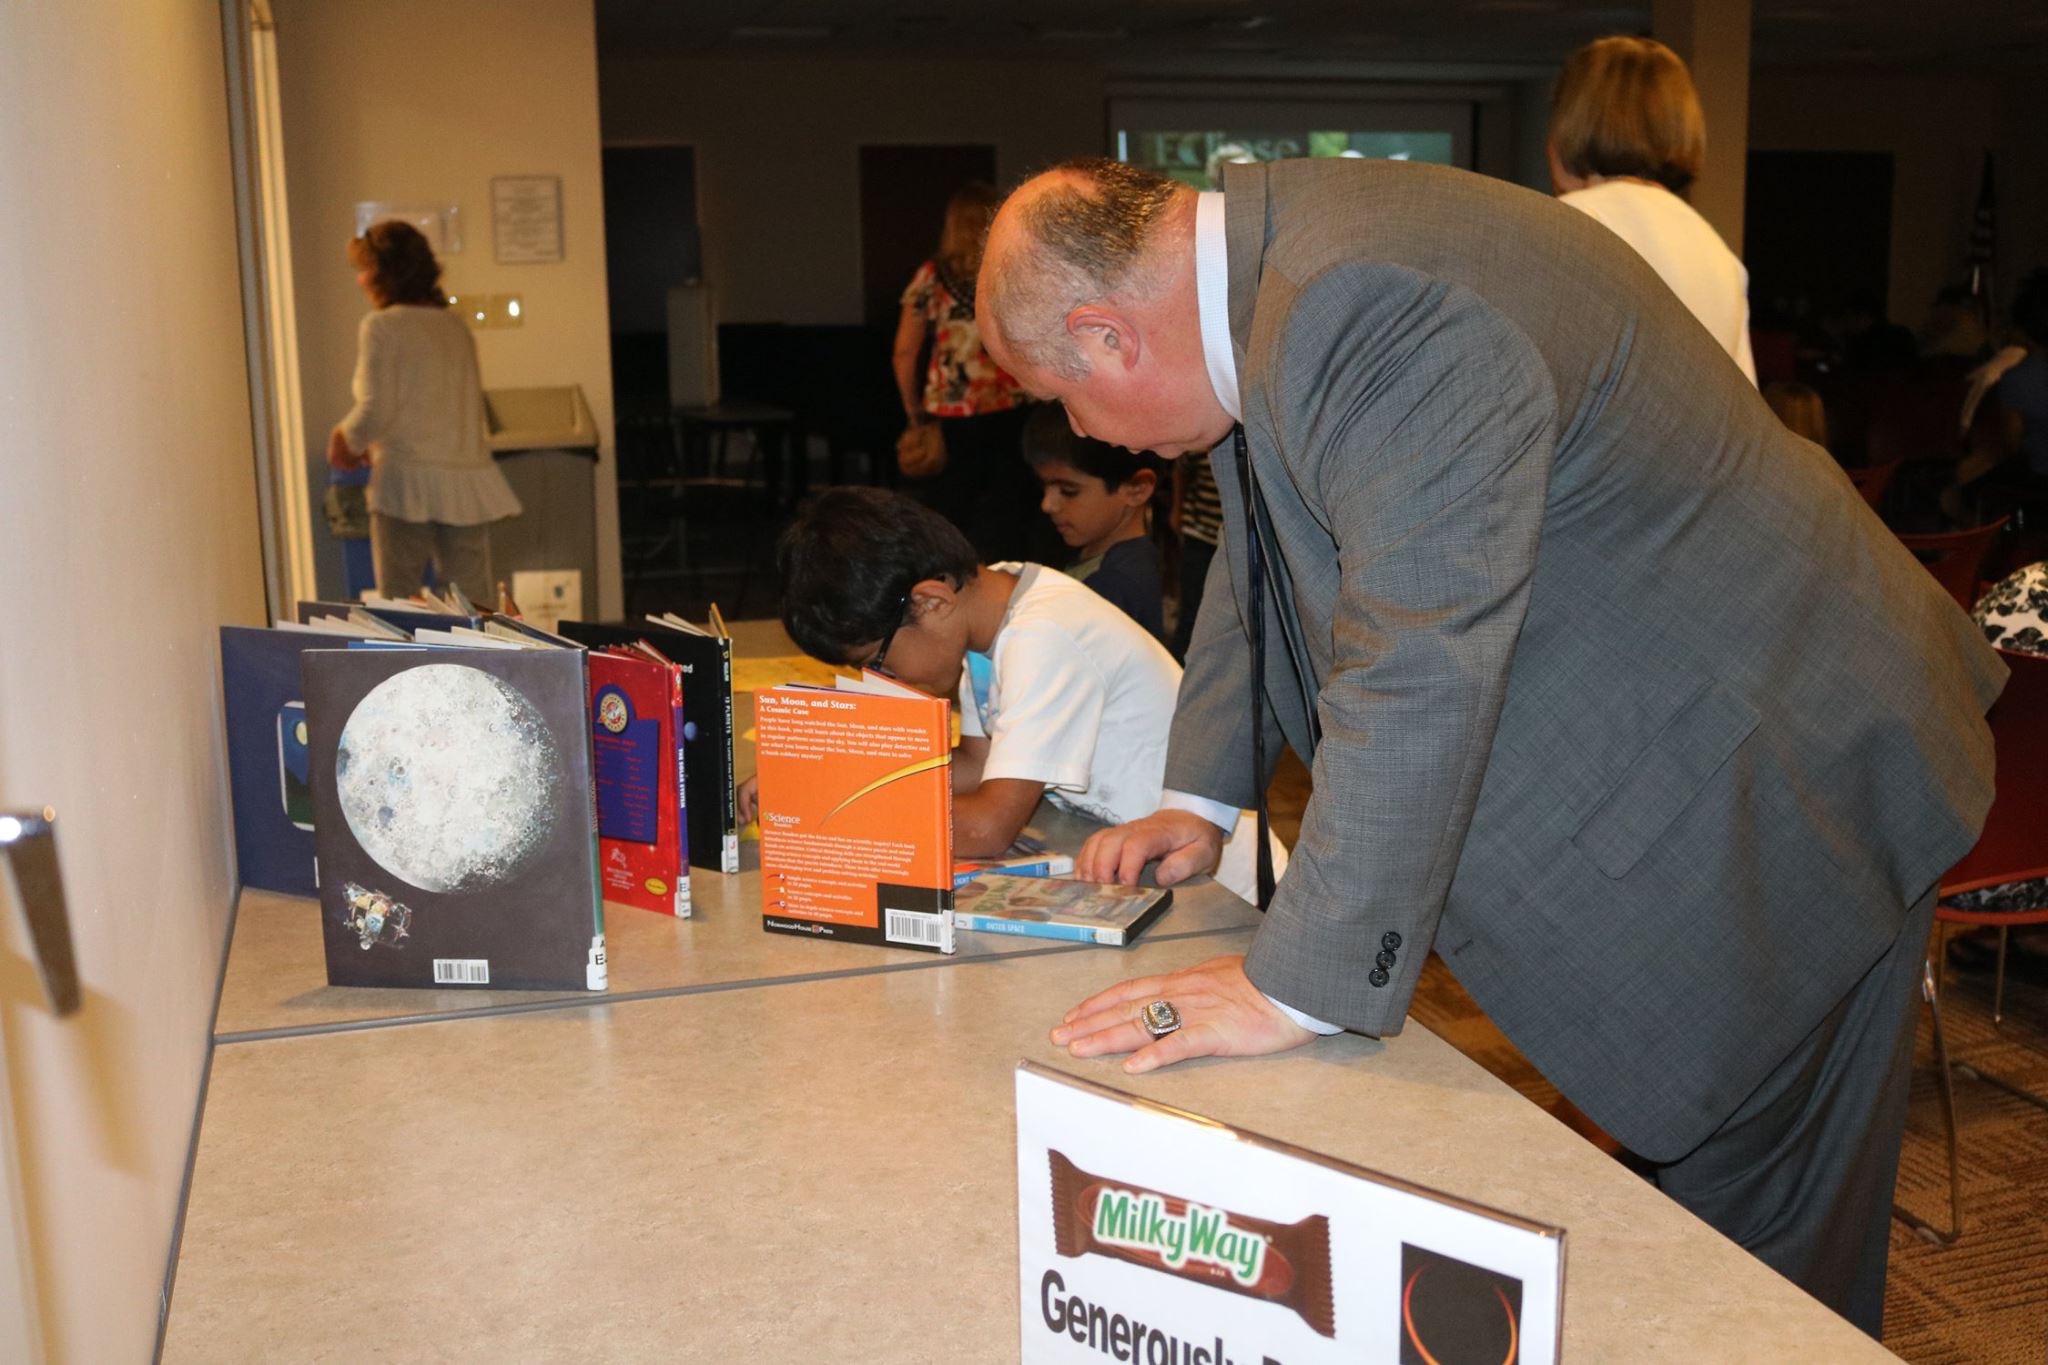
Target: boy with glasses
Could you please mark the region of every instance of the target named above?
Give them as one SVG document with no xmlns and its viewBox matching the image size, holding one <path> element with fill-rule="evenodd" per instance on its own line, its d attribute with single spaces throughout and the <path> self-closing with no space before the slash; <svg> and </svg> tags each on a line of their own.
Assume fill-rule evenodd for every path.
<svg viewBox="0 0 2048 1365">
<path fill-rule="evenodd" d="M 878 488 L 835 488 L 818 495 L 784 535 L 779 547 L 784 625 L 802 650 L 832 664 L 871 668 L 960 705 L 962 741 L 953 758 L 955 855 L 964 858 L 999 856 L 1016 840 L 1042 797 L 1093 819 L 1113 824 L 1151 813 L 1161 805 L 1167 734 L 1182 671 L 1155 638 L 1081 582 L 1034 564 L 983 564 L 955 526 L 909 498 Z M 1254 891 L 1252 816 L 1241 811 L 1215 871 L 1217 880 L 1248 900 Z M 1212 868 L 1163 869 L 1166 881 Z"/>
</svg>

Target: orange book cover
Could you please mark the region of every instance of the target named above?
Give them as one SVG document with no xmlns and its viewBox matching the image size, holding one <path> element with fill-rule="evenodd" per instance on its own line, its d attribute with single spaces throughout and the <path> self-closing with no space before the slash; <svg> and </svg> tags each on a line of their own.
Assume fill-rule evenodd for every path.
<svg viewBox="0 0 2048 1365">
<path fill-rule="evenodd" d="M 836 688 L 790 686 L 761 689 L 755 696 L 764 929 L 779 932 L 948 953 L 954 952 L 950 704 L 870 674 L 859 682 Z"/>
</svg>

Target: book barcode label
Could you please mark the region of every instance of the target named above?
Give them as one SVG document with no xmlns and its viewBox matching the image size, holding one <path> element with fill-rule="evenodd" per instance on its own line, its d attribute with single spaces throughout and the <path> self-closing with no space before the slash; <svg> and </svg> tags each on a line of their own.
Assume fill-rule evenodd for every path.
<svg viewBox="0 0 2048 1365">
<path fill-rule="evenodd" d="M 943 943 L 943 924 L 938 914 L 890 909 L 885 908 L 885 937 L 888 941 L 912 943 L 937 947 Z"/>
<path fill-rule="evenodd" d="M 433 962 L 433 979 L 435 984 L 447 984 L 484 985 L 490 983 L 488 959 L 447 959 L 435 958 Z"/>
</svg>

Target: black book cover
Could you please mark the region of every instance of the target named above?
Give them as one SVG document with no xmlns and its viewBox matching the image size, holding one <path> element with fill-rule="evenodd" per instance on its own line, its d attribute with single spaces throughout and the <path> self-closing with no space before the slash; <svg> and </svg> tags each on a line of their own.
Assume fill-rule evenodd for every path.
<svg viewBox="0 0 2048 1365">
<path fill-rule="evenodd" d="M 739 872 L 737 811 L 735 801 L 732 710 L 732 656 L 730 639 L 675 630 L 653 625 L 615 625 L 562 620 L 555 629 L 558 634 L 591 648 L 625 645 L 644 639 L 684 669 L 684 782 L 689 861 L 691 865 L 731 874 Z"/>
<path fill-rule="evenodd" d="M 370 649 L 309 650 L 302 656 L 324 944 L 330 984 L 339 986 L 490 987 L 554 990 L 604 989 L 605 966 L 584 654 L 580 651 Z"/>
</svg>

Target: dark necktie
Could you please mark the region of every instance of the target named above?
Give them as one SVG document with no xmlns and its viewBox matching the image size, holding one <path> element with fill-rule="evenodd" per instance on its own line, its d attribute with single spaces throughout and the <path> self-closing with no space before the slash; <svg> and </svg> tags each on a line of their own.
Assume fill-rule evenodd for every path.
<svg viewBox="0 0 2048 1365">
<path fill-rule="evenodd" d="M 1262 912 L 1269 907 L 1274 887 L 1267 792 L 1264 723 L 1264 687 L 1266 671 L 1265 614 L 1265 557 L 1262 530 L 1244 430 L 1240 422 L 1232 430 L 1239 488 L 1247 525 L 1247 572 L 1249 595 L 1249 620 L 1252 660 L 1251 716 L 1253 760 L 1257 790 L 1256 819 L 1257 908 Z"/>
</svg>

